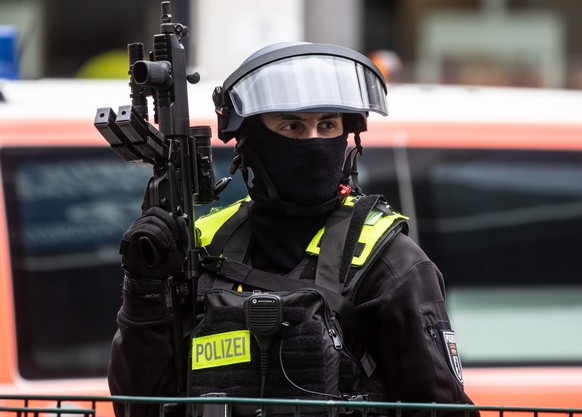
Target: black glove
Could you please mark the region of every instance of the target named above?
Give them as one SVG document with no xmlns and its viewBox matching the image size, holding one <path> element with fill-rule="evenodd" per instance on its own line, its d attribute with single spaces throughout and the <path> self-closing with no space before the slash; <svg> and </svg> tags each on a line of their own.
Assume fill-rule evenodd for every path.
<svg viewBox="0 0 582 417">
<path fill-rule="evenodd" d="M 120 251 L 122 255 L 122 267 L 132 279 L 146 279 L 163 280 L 172 275 L 180 266 L 184 260 L 188 244 L 187 221 L 182 217 L 173 218 L 170 214 L 158 207 L 152 207 L 145 210 L 142 214 L 125 233 L 122 239 Z"/>
</svg>

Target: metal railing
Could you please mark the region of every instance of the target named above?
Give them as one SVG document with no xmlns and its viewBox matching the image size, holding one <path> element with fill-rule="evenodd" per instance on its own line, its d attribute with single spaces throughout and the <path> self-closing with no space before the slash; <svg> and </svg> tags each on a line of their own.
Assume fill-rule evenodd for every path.
<svg viewBox="0 0 582 417">
<path fill-rule="evenodd" d="M 349 401 L 305 400 L 215 397 L 217 396 L 188 398 L 176 397 L 89 396 L 17 395 L 0 395 L 0 416 L 34 417 L 59 416 L 109 417 L 113 415 L 114 406 L 121 415 L 134 417 L 139 416 L 140 407 L 151 406 L 156 408 L 160 417 L 184 416 L 188 414 L 206 417 L 234 417 L 241 415 L 237 410 L 256 410 L 256 415 L 263 417 L 283 415 L 297 417 L 306 415 L 331 416 L 346 415 L 363 416 L 385 415 L 397 417 L 420 413 L 424 416 L 436 417 L 445 416 L 476 416 L 478 411 L 482 417 L 582 417 L 582 408 L 521 407 L 509 406 L 489 406 L 425 403 Z"/>
</svg>

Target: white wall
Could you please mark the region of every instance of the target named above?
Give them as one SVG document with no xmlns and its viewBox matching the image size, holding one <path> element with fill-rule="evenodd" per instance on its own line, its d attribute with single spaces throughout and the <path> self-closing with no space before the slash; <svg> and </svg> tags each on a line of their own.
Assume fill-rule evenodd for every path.
<svg viewBox="0 0 582 417">
<path fill-rule="evenodd" d="M 275 42 L 294 41 L 302 41 L 304 32 L 303 13 L 303 0 L 198 0 L 193 6 L 191 24 L 191 35 L 197 39 L 192 44 L 194 48 L 195 63 L 201 63 L 195 68 L 203 78 L 222 81 L 231 73 L 251 54 L 262 47 Z"/>
</svg>

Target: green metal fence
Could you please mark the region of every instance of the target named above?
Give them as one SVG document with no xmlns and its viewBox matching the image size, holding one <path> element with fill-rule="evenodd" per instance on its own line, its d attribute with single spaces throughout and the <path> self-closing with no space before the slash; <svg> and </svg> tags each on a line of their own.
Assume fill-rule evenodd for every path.
<svg viewBox="0 0 582 417">
<path fill-rule="evenodd" d="M 263 417 L 282 415 L 297 417 L 307 415 L 331 416 L 348 415 L 367 417 L 380 414 L 397 417 L 405 416 L 420 412 L 424 415 L 433 417 L 446 416 L 475 416 L 478 411 L 482 417 L 554 417 L 582 417 L 582 409 L 574 408 L 558 408 L 466 405 L 413 403 L 395 403 L 360 401 L 291 400 L 285 399 L 236 398 L 222 397 L 173 398 L 163 397 L 93 396 L 10 395 L 0 395 L 0 416 L 15 416 L 19 417 L 32 416 L 69 416 L 104 417 L 113 416 L 114 405 L 123 416 L 139 417 L 140 406 L 154 405 L 160 417 L 185 416 L 188 408 L 188 413 L 206 417 L 236 417 L 240 409 L 254 409 Z"/>
</svg>

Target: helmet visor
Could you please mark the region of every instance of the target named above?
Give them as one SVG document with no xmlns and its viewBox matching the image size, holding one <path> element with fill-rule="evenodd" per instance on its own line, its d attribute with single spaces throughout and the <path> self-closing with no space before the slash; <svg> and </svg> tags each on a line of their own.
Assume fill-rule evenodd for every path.
<svg viewBox="0 0 582 417">
<path fill-rule="evenodd" d="M 386 93 L 383 82 L 373 71 L 356 61 L 331 55 L 305 55 L 286 58 L 261 67 L 250 73 L 234 83 L 229 92 L 236 113 L 244 118 L 255 114 L 280 111 L 285 112 L 316 111 L 335 112 L 352 112 L 373 111 L 387 116 Z"/>
</svg>

